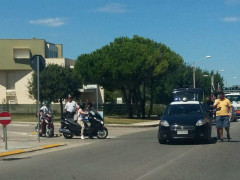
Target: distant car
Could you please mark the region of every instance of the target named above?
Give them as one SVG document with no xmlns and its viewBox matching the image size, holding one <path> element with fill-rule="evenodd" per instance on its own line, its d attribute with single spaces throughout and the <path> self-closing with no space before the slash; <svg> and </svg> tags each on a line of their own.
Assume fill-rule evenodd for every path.
<svg viewBox="0 0 240 180">
<path fill-rule="evenodd" d="M 226 97 L 227 98 L 231 101 L 232 105 L 234 108 L 235 112 L 232 112 L 236 114 L 236 119 L 233 119 L 233 117 L 231 121 L 237 121 L 237 119 L 240 119 L 240 93 L 238 92 L 234 93 L 228 93 L 225 95 Z"/>
<path fill-rule="evenodd" d="M 237 120 L 237 113 L 234 106 L 232 106 L 232 110 L 233 110 L 232 114 L 232 118 L 229 120 L 233 122 L 237 122 L 238 118 Z"/>
<path fill-rule="evenodd" d="M 204 110 L 202 104 L 198 101 L 181 101 L 177 102 L 173 102 L 168 105 L 165 110 L 160 122 L 159 126 L 158 135 L 158 139 L 159 143 L 163 144 L 170 140 L 183 139 L 190 139 L 204 142 L 205 143 L 210 143 L 211 139 L 212 123 L 208 115 Z"/>
</svg>

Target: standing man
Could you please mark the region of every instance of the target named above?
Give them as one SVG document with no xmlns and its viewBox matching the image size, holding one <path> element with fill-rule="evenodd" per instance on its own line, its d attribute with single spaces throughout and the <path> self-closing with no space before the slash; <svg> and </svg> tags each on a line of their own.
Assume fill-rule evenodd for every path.
<svg viewBox="0 0 240 180">
<path fill-rule="evenodd" d="M 210 96 L 207 96 L 203 104 L 203 105 L 211 120 L 212 122 L 213 114 L 213 101 L 212 101 Z"/>
<path fill-rule="evenodd" d="M 78 107 L 76 102 L 72 100 L 72 98 L 69 94 L 68 98 L 68 102 L 66 104 L 64 110 L 65 108 L 65 117 L 68 118 L 74 118 L 74 116 L 76 113 L 77 107 Z"/>
<path fill-rule="evenodd" d="M 213 108 L 213 119 L 212 123 L 216 123 L 216 108 Z M 217 98 L 217 94 L 213 93 L 215 94 L 212 94 L 212 100 L 213 104 L 214 104 Z M 217 138 L 220 139 L 220 136 L 218 130 L 217 133 Z"/>
<path fill-rule="evenodd" d="M 223 129 L 224 127 L 227 133 L 227 137 L 229 141 L 230 139 L 230 135 L 229 131 L 230 123 L 230 119 L 232 116 L 232 106 L 230 101 L 228 100 L 230 99 L 225 98 L 225 96 L 223 92 L 220 92 L 219 95 L 219 99 L 216 100 L 214 104 L 213 108 L 216 108 L 216 127 L 220 137 L 220 139 L 223 143 Z M 230 111 L 230 115 L 229 113 Z"/>
</svg>

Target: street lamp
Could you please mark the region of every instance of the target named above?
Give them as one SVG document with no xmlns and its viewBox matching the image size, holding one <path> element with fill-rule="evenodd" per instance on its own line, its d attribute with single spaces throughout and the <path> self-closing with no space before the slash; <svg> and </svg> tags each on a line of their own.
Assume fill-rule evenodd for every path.
<svg viewBox="0 0 240 180">
<path fill-rule="evenodd" d="M 195 62 L 193 62 L 193 87 L 196 88 L 196 81 L 195 70 L 196 72 Z M 210 56 L 205 56 L 205 58 L 199 60 L 196 62 L 201 61 L 212 57 Z"/>
<path fill-rule="evenodd" d="M 211 96 L 213 94 L 214 88 L 213 90 L 214 84 L 214 75 L 210 76 L 212 75 L 208 75 L 206 74 L 202 76 L 206 77 L 210 77 L 211 79 Z"/>
</svg>

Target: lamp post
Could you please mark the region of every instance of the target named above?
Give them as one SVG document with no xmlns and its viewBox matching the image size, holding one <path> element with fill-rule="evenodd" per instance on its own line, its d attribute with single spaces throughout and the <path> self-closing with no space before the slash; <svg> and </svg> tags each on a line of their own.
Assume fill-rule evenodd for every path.
<svg viewBox="0 0 240 180">
<path fill-rule="evenodd" d="M 195 62 L 193 62 L 193 87 L 196 88 L 196 79 L 195 70 L 196 72 Z M 206 56 L 206 57 L 197 61 L 197 62 L 200 61 L 210 58 L 212 57 L 210 56 Z"/>
<path fill-rule="evenodd" d="M 205 74 L 204 77 L 210 77 L 211 79 L 211 95 L 213 94 L 214 88 L 213 90 L 214 86 L 214 75 L 210 76 L 212 75 L 209 75 Z"/>
<path fill-rule="evenodd" d="M 236 83 L 236 87 L 237 85 L 237 78 L 239 77 L 235 76 L 232 78 L 236 80 L 235 81 L 233 85 Z"/>
</svg>

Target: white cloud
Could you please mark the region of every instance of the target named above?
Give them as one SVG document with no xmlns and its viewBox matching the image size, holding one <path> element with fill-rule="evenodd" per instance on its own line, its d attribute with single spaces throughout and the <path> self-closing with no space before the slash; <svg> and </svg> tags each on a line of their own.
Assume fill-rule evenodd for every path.
<svg viewBox="0 0 240 180">
<path fill-rule="evenodd" d="M 224 22 L 239 22 L 240 20 L 240 18 L 238 17 L 225 17 L 221 20 Z"/>
<path fill-rule="evenodd" d="M 94 9 L 93 11 L 97 12 L 108 13 L 123 13 L 127 12 L 126 7 L 126 5 L 118 3 L 109 3 L 111 4 L 106 4 L 105 6 Z"/>
<path fill-rule="evenodd" d="M 40 19 L 34 20 L 30 20 L 29 23 L 33 24 L 37 24 L 53 27 L 58 27 L 64 25 L 66 22 L 66 18 L 61 18 L 57 17 L 55 18 Z"/>
<path fill-rule="evenodd" d="M 225 0 L 225 3 L 228 4 L 239 4 L 240 2 L 240 0 Z"/>
</svg>

